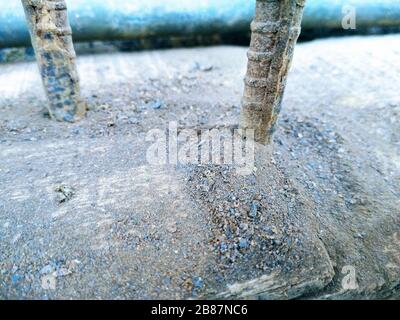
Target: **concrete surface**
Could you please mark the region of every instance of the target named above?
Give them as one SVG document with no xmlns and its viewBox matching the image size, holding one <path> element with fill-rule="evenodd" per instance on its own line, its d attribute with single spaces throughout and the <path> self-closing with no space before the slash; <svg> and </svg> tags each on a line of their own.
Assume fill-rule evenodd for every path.
<svg viewBox="0 0 400 320">
<path fill-rule="evenodd" d="M 399 297 L 400 265 L 400 95 L 398 89 L 400 73 L 400 35 L 378 37 L 361 37 L 321 40 L 297 45 L 273 149 L 257 146 L 255 169 L 248 176 L 238 175 L 230 165 L 207 165 L 151 166 L 144 155 L 150 145 L 144 138 L 150 129 L 167 127 L 170 121 L 176 120 L 181 127 L 235 126 L 238 120 L 246 63 L 246 49 L 241 47 L 218 47 L 82 56 L 78 58 L 83 93 L 91 106 L 87 117 L 75 125 L 48 120 L 44 108 L 44 97 L 36 64 L 32 62 L 0 65 L 0 298 L 5 299 L 56 299 L 199 298 L 394 298 Z M 354 270 L 356 287 L 349 289 L 348 282 L 348 270 Z"/>
</svg>

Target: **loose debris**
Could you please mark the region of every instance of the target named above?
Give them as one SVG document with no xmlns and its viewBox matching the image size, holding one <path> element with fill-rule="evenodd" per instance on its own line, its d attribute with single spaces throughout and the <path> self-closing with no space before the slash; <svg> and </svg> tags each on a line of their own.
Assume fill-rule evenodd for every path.
<svg viewBox="0 0 400 320">
<path fill-rule="evenodd" d="M 75 191 L 72 187 L 65 185 L 60 185 L 56 187 L 55 190 L 57 193 L 57 200 L 60 204 L 68 201 L 74 196 L 75 192 Z"/>
</svg>

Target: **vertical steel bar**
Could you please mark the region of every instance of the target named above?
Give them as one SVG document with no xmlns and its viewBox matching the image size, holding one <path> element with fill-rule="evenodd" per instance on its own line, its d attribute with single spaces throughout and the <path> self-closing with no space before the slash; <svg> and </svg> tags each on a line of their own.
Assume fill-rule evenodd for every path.
<svg viewBox="0 0 400 320">
<path fill-rule="evenodd" d="M 75 59 L 75 53 L 72 41 L 72 32 L 68 20 L 66 4 L 64 0 L 22 0 L 23 5 L 28 23 L 32 44 L 34 48 L 45 91 L 48 99 L 48 104 L 50 115 L 57 120 L 72 122 L 81 118 L 85 115 L 86 109 L 86 105 L 80 94 L 79 81 Z"/>
<path fill-rule="evenodd" d="M 254 20 L 251 24 L 252 34 L 250 48 L 248 55 L 248 66 L 242 103 L 241 121 L 241 128 L 255 129 L 255 141 L 264 144 L 270 143 L 281 107 L 287 76 L 291 63 L 296 42 L 300 33 L 302 16 L 305 0 L 257 0 Z"/>
</svg>

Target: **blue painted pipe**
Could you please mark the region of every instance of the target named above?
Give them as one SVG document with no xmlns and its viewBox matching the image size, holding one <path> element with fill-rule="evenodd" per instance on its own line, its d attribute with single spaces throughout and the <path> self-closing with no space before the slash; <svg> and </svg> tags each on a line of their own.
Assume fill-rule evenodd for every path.
<svg viewBox="0 0 400 320">
<path fill-rule="evenodd" d="M 159 37 L 177 35 L 246 32 L 253 16 L 255 0 L 124 0 L 67 0 L 70 21 L 73 31 L 74 41 L 113 40 L 130 40 L 155 36 Z M 346 5 L 353 6 L 356 11 L 357 30 L 384 28 L 400 28 L 400 0 L 307 0 L 303 23 L 303 33 L 312 32 L 319 29 L 332 30 L 340 30 L 343 16 L 342 8 Z M 26 24 L 22 6 L 19 0 L 0 0 L 0 48 L 30 46 L 30 39 Z"/>
</svg>

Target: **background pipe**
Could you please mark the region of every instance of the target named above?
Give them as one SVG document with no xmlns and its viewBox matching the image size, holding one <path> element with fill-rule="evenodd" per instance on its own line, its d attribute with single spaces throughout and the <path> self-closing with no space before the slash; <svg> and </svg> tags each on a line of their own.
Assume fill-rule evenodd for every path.
<svg viewBox="0 0 400 320">
<path fill-rule="evenodd" d="M 124 1 L 114 0 L 66 0 L 69 10 L 69 18 L 74 37 L 74 42 L 101 40 L 130 40 L 142 38 L 186 35 L 190 34 L 197 35 L 248 32 L 250 23 L 253 17 L 255 5 L 255 0 L 199 0 L 195 1 L 177 0 L 128 0 Z M 304 11 L 303 26 L 303 36 L 317 36 L 340 32 L 346 34 L 377 32 L 381 30 L 400 30 L 400 0 L 309 0 Z M 23 47 L 30 46 L 30 38 L 22 6 L 19 0 L 0 0 L 0 48 Z M 356 11 L 357 25 L 357 30 L 342 30 L 343 9 L 346 5 L 354 7 Z"/>
</svg>

